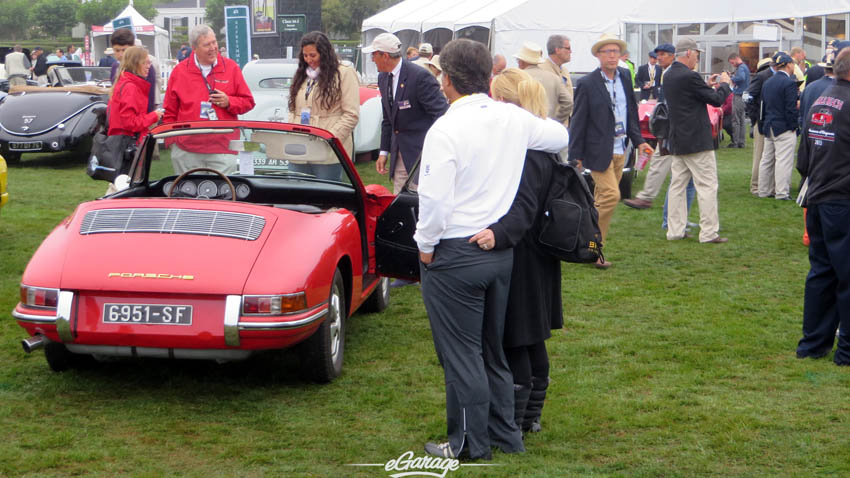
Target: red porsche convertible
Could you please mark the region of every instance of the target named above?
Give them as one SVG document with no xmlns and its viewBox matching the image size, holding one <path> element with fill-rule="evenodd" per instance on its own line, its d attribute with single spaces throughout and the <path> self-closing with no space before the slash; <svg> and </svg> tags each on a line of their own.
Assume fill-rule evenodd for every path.
<svg viewBox="0 0 850 478">
<path fill-rule="evenodd" d="M 159 126 L 147 137 L 129 172 L 129 187 L 104 198 L 82 204 L 46 237 L 25 270 L 14 317 L 30 336 L 22 342 L 26 352 L 43 347 L 48 364 L 58 372 L 76 364 L 82 356 L 231 360 L 244 359 L 256 351 L 297 346 L 308 378 L 325 383 L 342 372 L 346 321 L 359 307 L 381 310 L 389 304 L 388 278 L 377 276 L 376 254 L 385 274 L 406 278 L 419 275 L 411 229 L 415 226 L 415 212 L 402 202 L 392 209 L 398 218 L 380 217 L 395 198 L 381 185 L 364 186 L 338 140 L 325 130 L 300 125 L 245 121 L 207 121 Z M 152 162 L 152 148 L 157 140 L 164 141 L 163 160 Z M 379 218 L 384 229 L 383 238 L 375 241 Z"/>
</svg>

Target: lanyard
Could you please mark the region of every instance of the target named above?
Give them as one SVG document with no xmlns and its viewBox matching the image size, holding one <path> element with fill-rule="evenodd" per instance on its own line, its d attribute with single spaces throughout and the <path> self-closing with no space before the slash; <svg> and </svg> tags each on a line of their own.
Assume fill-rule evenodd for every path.
<svg viewBox="0 0 850 478">
<path fill-rule="evenodd" d="M 309 79 L 307 83 L 307 86 L 305 94 L 305 101 L 309 99 L 309 96 L 317 80 Z"/>
<path fill-rule="evenodd" d="M 209 77 L 213 76 L 212 75 L 212 71 L 210 71 L 204 79 L 205 86 L 207 87 L 209 94 L 213 94 L 215 92 L 215 88 L 212 87 L 209 81 Z"/>
<path fill-rule="evenodd" d="M 619 77 L 618 73 L 616 73 L 613 81 L 608 79 L 605 75 L 601 70 L 600 73 L 602 76 L 610 95 L 611 105 L 612 112 L 614 112 L 616 117 L 616 99 L 617 81 Z"/>
</svg>

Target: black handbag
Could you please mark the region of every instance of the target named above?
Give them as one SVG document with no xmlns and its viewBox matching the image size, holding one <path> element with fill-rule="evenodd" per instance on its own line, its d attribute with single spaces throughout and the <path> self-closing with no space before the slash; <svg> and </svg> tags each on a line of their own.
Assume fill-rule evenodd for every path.
<svg viewBox="0 0 850 478">
<path fill-rule="evenodd" d="M 136 137 L 124 135 L 108 135 L 109 116 L 107 107 L 105 113 L 99 112 L 105 115 L 105 121 L 99 121 L 100 126 L 97 132 L 93 135 L 91 151 L 87 165 L 86 173 L 95 180 L 102 180 L 113 182 L 117 176 L 127 172 L 127 167 L 135 155 L 136 149 Z M 123 86 L 118 95 L 120 96 L 123 91 Z"/>
<path fill-rule="evenodd" d="M 573 165 L 559 162 L 554 157 L 555 165 L 550 182 L 546 200 L 540 221 L 540 230 L 537 242 L 542 251 L 562 261 L 574 263 L 593 263 L 600 259 L 604 260 L 601 233 L 598 224 L 598 212 L 595 207 L 593 196 L 581 173 Z"/>
</svg>

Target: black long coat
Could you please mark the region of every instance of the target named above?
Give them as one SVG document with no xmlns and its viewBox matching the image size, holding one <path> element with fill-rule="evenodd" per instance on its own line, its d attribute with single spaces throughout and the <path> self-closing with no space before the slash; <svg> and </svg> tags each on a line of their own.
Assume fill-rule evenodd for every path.
<svg viewBox="0 0 850 478">
<path fill-rule="evenodd" d="M 679 61 L 675 61 L 664 74 L 663 93 L 669 109 L 670 129 L 669 149 L 673 155 L 684 155 L 713 150 L 713 140 L 711 126 L 706 106 L 707 103 L 717 107 L 722 106 L 731 91 L 729 85 L 722 83 L 715 89 L 707 85 L 700 74 L 692 70 Z"/>
<path fill-rule="evenodd" d="M 550 330 L 563 328 L 563 318 L 561 294 L 561 265 L 559 260 L 541 251 L 535 239 L 539 236 L 541 212 L 544 206 L 553 169 L 554 156 L 540 151 L 528 151 L 519 187 L 511 209 L 497 222 L 489 227 L 494 232 L 496 249 L 514 248 L 514 257 L 504 334 L 504 346 L 510 348 L 530 345 L 542 342 L 551 336 Z"/>
</svg>

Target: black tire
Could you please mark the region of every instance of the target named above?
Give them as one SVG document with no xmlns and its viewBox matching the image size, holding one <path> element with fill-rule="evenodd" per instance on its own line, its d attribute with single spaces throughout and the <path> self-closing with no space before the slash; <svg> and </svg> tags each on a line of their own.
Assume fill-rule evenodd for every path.
<svg viewBox="0 0 850 478">
<path fill-rule="evenodd" d="M 380 312 L 386 309 L 390 302 L 390 293 L 389 278 L 385 277 L 382 277 L 370 296 L 364 303 L 362 307 L 365 312 Z"/>
<path fill-rule="evenodd" d="M 76 355 L 67 350 L 66 346 L 62 343 L 58 342 L 48 342 L 44 348 L 45 357 L 50 368 L 55 372 L 62 372 L 74 367 Z"/>
<path fill-rule="evenodd" d="M 4 153 L 3 152 L 3 157 L 8 164 L 18 164 L 20 161 L 21 157 L 21 153 L 17 153 L 8 152 Z"/>
<path fill-rule="evenodd" d="M 319 383 L 328 383 L 341 374 L 343 364 L 345 340 L 346 297 L 344 285 L 340 271 L 336 269 L 334 276 L 328 302 L 328 313 L 323 322 L 316 332 L 302 344 L 300 351 L 303 371 L 306 378 Z"/>
</svg>

